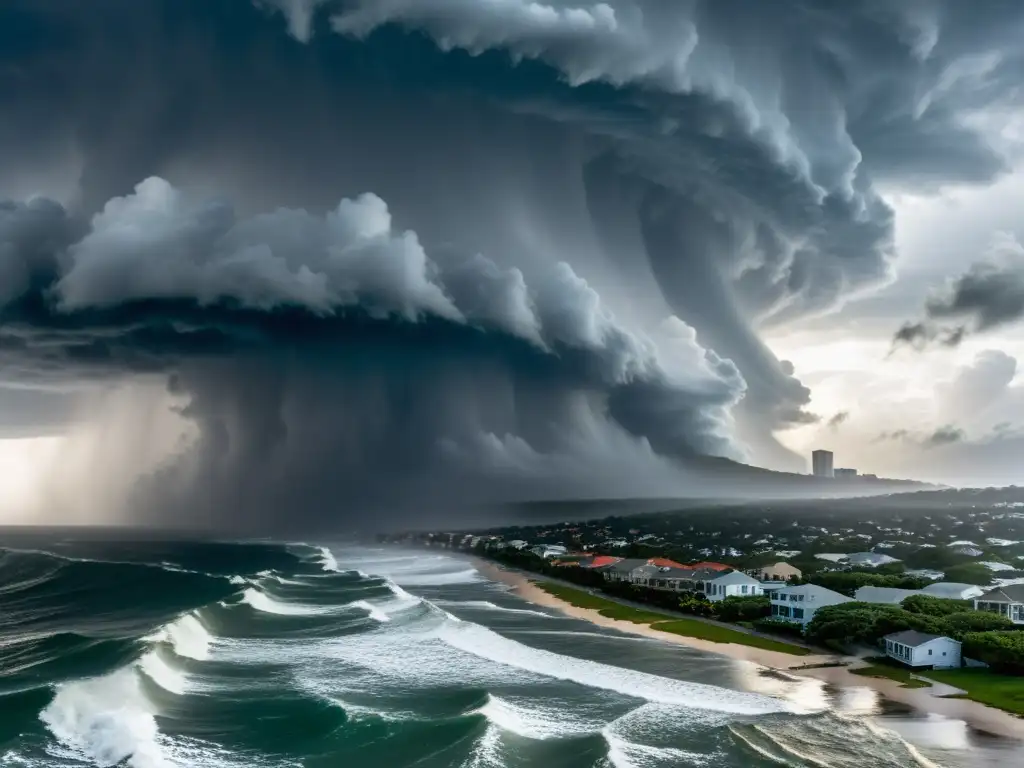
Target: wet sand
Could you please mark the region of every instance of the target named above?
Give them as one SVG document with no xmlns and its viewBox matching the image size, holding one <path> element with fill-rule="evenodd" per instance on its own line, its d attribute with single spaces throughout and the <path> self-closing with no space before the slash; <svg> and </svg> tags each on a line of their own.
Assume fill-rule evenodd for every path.
<svg viewBox="0 0 1024 768">
<path fill-rule="evenodd" d="M 526 574 L 505 569 L 490 562 L 474 558 L 474 566 L 488 578 L 511 586 L 513 593 L 533 604 L 552 608 L 569 616 L 626 633 L 683 645 L 695 649 L 753 663 L 791 675 L 812 677 L 842 688 L 870 688 L 888 699 L 902 703 L 921 711 L 962 720 L 975 729 L 996 735 L 1024 740 L 1024 719 L 973 701 L 941 697 L 954 691 L 949 686 L 937 685 L 933 688 L 904 689 L 899 683 L 887 679 L 866 677 L 852 674 L 847 667 L 822 667 L 811 669 L 797 669 L 806 665 L 833 662 L 841 658 L 851 661 L 854 668 L 861 662 L 831 654 L 798 656 L 731 643 L 718 643 L 656 630 L 647 625 L 607 618 L 595 610 L 577 607 L 546 592 L 532 583 Z"/>
</svg>

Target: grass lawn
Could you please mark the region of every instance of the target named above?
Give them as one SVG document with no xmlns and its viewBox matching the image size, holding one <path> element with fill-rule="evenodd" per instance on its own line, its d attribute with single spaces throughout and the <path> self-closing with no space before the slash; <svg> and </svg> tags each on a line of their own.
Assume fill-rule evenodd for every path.
<svg viewBox="0 0 1024 768">
<path fill-rule="evenodd" d="M 1019 715 L 1024 716 L 1024 678 L 998 674 L 983 668 L 969 668 L 965 669 L 927 671 L 922 673 L 926 677 L 967 691 L 966 698 Z"/>
<path fill-rule="evenodd" d="M 656 630 L 682 635 L 719 643 L 733 643 L 799 656 L 808 655 L 813 652 L 805 648 L 781 641 L 750 634 L 692 619 L 661 621 L 651 625 Z"/>
<path fill-rule="evenodd" d="M 869 677 L 890 679 L 900 683 L 906 688 L 916 688 L 929 687 L 931 684 L 912 678 L 910 669 L 883 662 L 879 659 L 872 659 L 872 661 L 879 661 L 880 663 L 871 664 L 865 667 L 848 670 L 853 674 Z"/>
<path fill-rule="evenodd" d="M 649 625 L 660 631 L 721 643 L 733 643 L 800 656 L 811 654 L 810 650 L 785 642 L 757 636 L 688 618 L 668 619 L 666 615 L 625 606 L 615 602 L 571 587 L 539 581 L 533 581 L 537 587 L 577 607 L 596 610 L 604 617 Z"/>
</svg>

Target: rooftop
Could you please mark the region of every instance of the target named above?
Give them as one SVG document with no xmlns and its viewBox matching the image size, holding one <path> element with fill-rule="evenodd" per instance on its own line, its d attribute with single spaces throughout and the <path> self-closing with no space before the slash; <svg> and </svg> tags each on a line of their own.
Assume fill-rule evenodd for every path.
<svg viewBox="0 0 1024 768">
<path fill-rule="evenodd" d="M 997 602 L 1024 603 L 1024 584 L 1015 584 L 995 588 L 983 594 L 976 599 L 980 601 Z"/>
<path fill-rule="evenodd" d="M 946 639 L 952 642 L 958 642 L 940 635 L 923 633 L 915 630 L 906 630 L 885 636 L 885 640 L 899 643 L 911 647 L 917 647 L 937 639 Z"/>
</svg>

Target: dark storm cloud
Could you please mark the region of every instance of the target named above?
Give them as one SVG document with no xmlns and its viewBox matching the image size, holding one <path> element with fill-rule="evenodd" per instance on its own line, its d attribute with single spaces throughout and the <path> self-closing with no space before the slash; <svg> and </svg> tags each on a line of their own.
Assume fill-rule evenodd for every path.
<svg viewBox="0 0 1024 768">
<path fill-rule="evenodd" d="M 370 463 L 444 485 L 438 462 L 487 464 L 490 477 L 535 478 L 548 471 L 600 476 L 603 455 L 632 455 L 626 473 L 692 452 L 735 453 L 744 444 L 767 464 L 803 467 L 774 441 L 774 430 L 813 421 L 810 390 L 762 343 L 759 331 L 823 312 L 890 279 L 894 255 L 892 213 L 872 184 L 918 189 L 953 181 L 984 182 L 1007 168 L 999 149 L 976 128 L 987 109 L 1011 105 L 1020 74 L 1021 6 L 996 2 L 923 4 L 617 0 L 601 3 L 440 0 L 143 0 L 98 0 L 86 6 L 55 0 L 13 0 L 0 9 L 0 138 L 0 158 L 19 200 L 34 167 L 44 188 L 52 170 L 38 158 L 73 156 L 78 193 L 68 204 L 58 215 L 55 242 L 31 243 L 24 234 L 2 256 L 9 301 L 0 352 L 22 379 L 170 369 L 202 436 L 196 450 L 162 475 L 166 487 L 217 489 L 209 498 L 228 499 L 253 475 L 326 499 L 353 478 L 374 486 Z M 268 510 L 253 489 L 236 498 Z M 684 323 L 653 329 L 672 313 Z M 728 409 L 745 390 L 732 425 Z"/>
<path fill-rule="evenodd" d="M 827 423 L 827 426 L 832 429 L 836 429 L 848 420 L 850 415 L 849 411 L 839 411 L 830 418 Z"/>
<path fill-rule="evenodd" d="M 953 425 L 945 425 L 940 427 L 925 438 L 922 444 L 924 448 L 933 448 L 960 442 L 964 441 L 966 436 L 962 429 Z"/>
<path fill-rule="evenodd" d="M 966 436 L 965 431 L 954 425 L 944 425 L 937 428 L 932 432 L 927 434 L 916 433 L 906 429 L 900 429 L 884 432 L 877 436 L 874 442 L 897 441 L 907 441 L 916 444 L 924 449 L 936 448 L 957 443 L 965 442 Z"/>
<path fill-rule="evenodd" d="M 967 334 L 983 332 L 1018 322 L 1024 318 L 1024 247 L 1012 236 L 1004 233 L 997 237 L 985 259 L 974 262 L 963 274 L 951 279 L 927 299 L 925 306 L 925 321 L 904 324 L 895 334 L 894 344 L 905 343 L 919 349 L 936 340 L 948 346 L 957 346 Z"/>
</svg>

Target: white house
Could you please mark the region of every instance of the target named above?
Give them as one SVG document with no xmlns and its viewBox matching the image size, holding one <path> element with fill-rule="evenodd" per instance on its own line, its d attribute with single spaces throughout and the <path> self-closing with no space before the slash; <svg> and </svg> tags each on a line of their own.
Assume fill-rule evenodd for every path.
<svg viewBox="0 0 1024 768">
<path fill-rule="evenodd" d="M 858 601 L 879 604 L 900 605 L 905 598 L 921 593 L 917 590 L 913 590 L 872 586 L 864 586 L 857 589 L 854 594 L 854 599 Z"/>
<path fill-rule="evenodd" d="M 1015 624 L 1024 624 L 1024 584 L 1016 584 L 996 588 L 989 591 L 976 598 L 974 602 L 975 610 L 991 612 L 1007 617 Z"/>
<path fill-rule="evenodd" d="M 733 571 L 713 579 L 705 584 L 705 595 L 709 601 L 720 601 L 727 597 L 738 596 L 736 597 L 758 596 L 764 594 L 760 582 L 747 574 L 737 571 Z"/>
<path fill-rule="evenodd" d="M 912 630 L 908 630 L 888 635 L 884 638 L 887 656 L 911 667 L 961 667 L 961 643 L 948 637 L 923 633 Z"/>
<path fill-rule="evenodd" d="M 921 593 L 927 595 L 940 598 L 956 599 L 967 600 L 979 597 L 984 593 L 983 589 L 977 586 L 963 583 L 943 582 L 937 582 L 928 585 L 921 589 Z"/>
<path fill-rule="evenodd" d="M 831 605 L 852 602 L 851 598 L 820 586 L 808 584 L 798 586 L 786 587 L 774 591 L 770 597 L 771 602 L 772 618 L 800 624 L 806 626 L 812 619 L 817 609 Z"/>
</svg>

